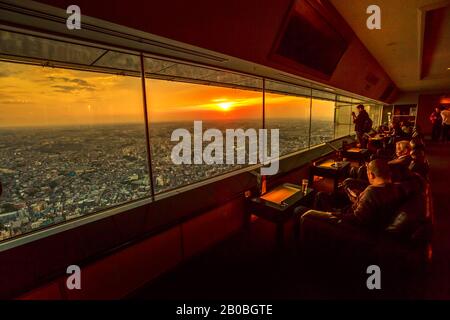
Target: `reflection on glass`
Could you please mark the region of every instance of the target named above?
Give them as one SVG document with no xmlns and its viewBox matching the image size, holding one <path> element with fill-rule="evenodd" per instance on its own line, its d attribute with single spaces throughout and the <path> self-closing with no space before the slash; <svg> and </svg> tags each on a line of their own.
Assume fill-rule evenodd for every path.
<svg viewBox="0 0 450 320">
<path fill-rule="evenodd" d="M 171 158 L 172 149 L 180 141 L 171 141 L 172 132 L 177 129 L 185 129 L 189 131 L 193 145 L 194 121 L 202 121 L 203 132 L 208 129 L 218 129 L 223 135 L 223 153 L 226 158 L 225 139 L 225 129 L 232 129 L 260 129 L 262 125 L 262 92 L 203 85 L 190 83 L 151 79 L 146 79 L 147 99 L 149 114 L 149 126 L 152 150 L 152 163 L 155 193 L 159 193 L 207 179 L 246 166 L 242 164 L 213 164 L 174 164 Z M 236 149 L 245 148 L 246 156 L 248 160 L 249 144 L 249 138 L 244 145 L 236 145 Z M 203 142 L 203 149 L 211 142 Z"/>
<path fill-rule="evenodd" d="M 351 114 L 352 108 L 353 107 L 349 104 L 341 103 L 337 102 L 336 105 L 336 109 L 335 132 L 335 138 L 339 138 L 342 137 L 347 136 L 352 133 L 353 123 Z"/>
<path fill-rule="evenodd" d="M 366 107 L 368 113 L 373 122 L 373 128 L 376 129 L 381 123 L 381 110 L 382 106 L 380 105 L 370 105 Z"/>
<path fill-rule="evenodd" d="M 321 100 L 313 98 L 312 101 L 311 129 L 311 146 L 313 146 L 324 143 L 328 141 L 333 140 L 334 136 L 334 125 L 335 105 L 335 101 Z"/>
<path fill-rule="evenodd" d="M 140 79 L 130 77 L 1 62 L 2 77 L 0 77 L 0 105 L 2 117 L 0 124 L 0 179 L 3 184 L 3 194 L 0 199 L 0 239 L 5 239 L 101 210 L 132 200 L 150 196 L 150 183 L 147 165 L 145 133 Z"/>
<path fill-rule="evenodd" d="M 265 98 L 265 104 L 266 128 L 271 129 L 279 129 L 280 153 L 281 156 L 289 154 L 303 149 L 308 148 L 309 136 L 310 114 L 310 98 L 291 96 L 293 95 L 285 95 L 269 93 L 266 93 Z"/>
</svg>

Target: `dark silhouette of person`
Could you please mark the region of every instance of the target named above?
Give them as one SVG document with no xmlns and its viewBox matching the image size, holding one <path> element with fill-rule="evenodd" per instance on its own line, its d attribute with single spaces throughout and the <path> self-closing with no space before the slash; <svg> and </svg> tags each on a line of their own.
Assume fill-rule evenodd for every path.
<svg viewBox="0 0 450 320">
<path fill-rule="evenodd" d="M 366 148 L 367 146 L 367 141 L 364 135 L 370 132 L 372 128 L 372 122 L 370 118 L 368 113 L 365 110 L 363 105 L 358 105 L 357 107 L 358 111 L 358 115 L 357 115 L 353 112 L 352 111 L 353 122 L 355 125 L 355 130 L 358 143 L 361 147 L 362 148 Z"/>
<path fill-rule="evenodd" d="M 342 221 L 366 227 L 370 229 L 381 230 L 386 227 L 393 217 L 402 195 L 401 190 L 398 185 L 392 183 L 390 167 L 385 160 L 379 159 L 375 159 L 370 162 L 367 167 L 367 174 L 369 185 L 359 194 L 352 199 L 352 203 L 341 210 L 338 210 L 331 206 L 335 203 L 325 203 L 322 201 L 331 199 L 327 197 L 316 202 L 317 205 L 316 210 L 326 210 L 329 212 L 317 212 L 307 213 L 301 217 L 304 219 L 309 214 L 325 218 L 333 216 Z M 316 196 L 320 197 L 320 193 Z"/>
<path fill-rule="evenodd" d="M 434 111 L 431 113 L 430 118 L 429 118 L 432 124 L 432 140 L 435 141 L 439 141 L 441 136 L 442 130 L 442 120 L 441 111 L 439 107 L 436 107 Z"/>
</svg>

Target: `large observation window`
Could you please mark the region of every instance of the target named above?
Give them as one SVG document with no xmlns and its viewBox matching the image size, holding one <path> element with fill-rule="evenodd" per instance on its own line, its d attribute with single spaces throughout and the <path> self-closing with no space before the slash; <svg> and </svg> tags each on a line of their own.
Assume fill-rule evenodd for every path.
<svg viewBox="0 0 450 320">
<path fill-rule="evenodd" d="M 250 159 L 257 159 L 258 132 L 262 125 L 262 105 L 263 101 L 262 86 L 260 91 L 242 89 L 156 79 L 146 79 L 147 97 L 149 112 L 149 122 L 150 138 L 154 184 L 156 194 L 205 180 L 243 167 L 247 164 L 258 164 L 255 162 L 251 163 Z M 173 162 L 172 154 L 184 156 L 182 151 L 176 152 L 174 148 L 182 142 L 186 142 L 185 137 L 171 138 L 177 129 L 188 133 L 188 142 L 190 151 L 188 156 L 189 160 L 182 163 Z M 245 141 L 240 141 L 233 142 L 227 139 L 227 130 L 240 130 L 246 133 L 249 129 L 255 134 L 246 136 Z M 195 139 L 200 139 L 201 148 L 195 150 Z M 244 161 L 238 161 L 238 155 L 242 153 L 245 157 Z M 212 155 L 211 163 L 205 158 Z M 210 150 L 216 143 L 218 149 Z M 208 132 L 214 135 L 208 136 Z"/>
<path fill-rule="evenodd" d="M 266 128 L 271 129 L 278 129 L 280 134 L 279 139 L 280 156 L 287 155 L 297 151 L 307 149 L 309 145 L 310 111 L 311 105 L 311 98 L 309 95 L 305 96 L 297 96 L 300 94 L 307 94 L 311 92 L 305 88 L 285 85 L 270 81 L 266 81 L 265 106 L 265 120 Z M 285 92 L 285 94 L 277 93 L 270 92 Z"/>
<path fill-rule="evenodd" d="M 373 128 L 376 128 L 381 125 L 382 111 L 382 105 L 374 104 L 376 105 L 368 105 L 367 111 L 369 114 L 369 115 L 373 122 Z"/>
<path fill-rule="evenodd" d="M 334 139 L 334 129 L 335 105 L 334 101 L 325 100 L 314 98 L 312 100 L 311 125 L 310 146 L 318 145 Z"/>
<path fill-rule="evenodd" d="M 352 105 L 348 103 L 342 102 L 336 102 L 336 108 L 335 131 L 335 138 L 343 137 L 349 135 L 353 130 L 353 121 L 351 113 L 352 111 Z"/>
<path fill-rule="evenodd" d="M 0 204 L 0 239 L 5 239 L 86 215 L 134 200 L 150 196 L 150 188 L 140 79 L 132 77 L 4 62 L 0 62 L 0 102 L 2 118 L 0 125 L 0 178 L 4 190 Z"/>
</svg>

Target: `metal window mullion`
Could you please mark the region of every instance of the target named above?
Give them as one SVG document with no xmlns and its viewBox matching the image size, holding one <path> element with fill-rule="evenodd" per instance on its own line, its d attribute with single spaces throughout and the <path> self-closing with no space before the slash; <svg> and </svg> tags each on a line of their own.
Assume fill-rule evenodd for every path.
<svg viewBox="0 0 450 320">
<path fill-rule="evenodd" d="M 310 109 L 309 126 L 308 144 L 308 149 L 312 148 L 311 147 L 311 141 L 312 123 L 312 89 L 310 89 Z"/>
<path fill-rule="evenodd" d="M 142 53 L 140 54 L 141 74 L 141 78 L 143 97 L 143 104 L 145 123 L 145 128 L 147 148 L 147 152 L 148 166 L 150 182 L 151 196 L 152 201 L 156 200 L 155 199 L 154 184 L 153 173 L 152 162 L 151 149 L 149 129 L 147 99 L 145 78 L 145 74 L 144 57 Z"/>
</svg>

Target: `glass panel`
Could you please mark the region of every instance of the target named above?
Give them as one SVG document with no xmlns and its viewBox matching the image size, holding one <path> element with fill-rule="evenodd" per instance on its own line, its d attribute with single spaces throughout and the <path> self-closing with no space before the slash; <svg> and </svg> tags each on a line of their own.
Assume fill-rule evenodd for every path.
<svg viewBox="0 0 450 320">
<path fill-rule="evenodd" d="M 146 77 L 153 78 L 167 79 L 176 81 L 197 83 L 210 84 L 229 87 L 241 87 L 247 89 L 261 90 L 262 86 L 262 79 L 257 77 L 248 76 L 230 72 L 229 72 L 176 62 L 165 61 L 160 59 L 145 57 L 145 67 Z"/>
<path fill-rule="evenodd" d="M 286 155 L 303 149 L 308 148 L 309 136 L 310 114 L 310 98 L 270 93 L 266 93 L 265 98 L 265 112 L 266 118 L 265 122 L 268 129 L 279 129 L 280 147 L 280 155 Z M 273 83 L 269 82 L 265 84 L 268 85 L 268 83 L 271 88 Z M 291 89 L 290 91 L 295 91 L 295 89 Z"/>
<path fill-rule="evenodd" d="M 299 86 L 291 85 L 284 83 L 277 82 L 273 81 L 266 81 L 265 87 L 266 91 L 266 92 L 280 94 L 309 97 L 311 96 L 311 89 Z"/>
<path fill-rule="evenodd" d="M 336 108 L 335 131 L 335 138 L 338 138 L 346 136 L 350 134 L 353 130 L 353 123 L 351 114 L 352 110 L 352 105 L 343 103 L 336 102 Z"/>
<path fill-rule="evenodd" d="M 119 52 L 113 51 L 108 51 L 97 61 L 96 61 L 94 65 L 97 66 L 125 70 L 140 72 L 140 58 L 138 55 L 124 54 Z"/>
<path fill-rule="evenodd" d="M 367 106 L 366 110 L 369 114 L 369 116 L 372 120 L 373 124 L 373 129 L 377 129 L 381 124 L 381 119 L 380 114 L 381 116 L 381 110 L 382 106 L 380 105 L 371 105 Z"/>
<path fill-rule="evenodd" d="M 334 101 L 321 100 L 313 98 L 312 101 L 311 133 L 311 147 L 331 140 L 334 138 L 334 125 L 335 105 Z"/>
<path fill-rule="evenodd" d="M 51 40 L 33 36 L 1 30 L 0 31 L 0 54 L 10 55 L 22 57 L 41 59 L 47 61 L 54 61 L 79 64 L 85 65 L 89 65 L 93 62 L 105 52 L 105 50 L 91 47 L 73 44 L 61 41 Z"/>
<path fill-rule="evenodd" d="M 337 96 L 337 101 L 348 103 L 352 103 L 352 101 L 353 99 L 349 97 L 338 95 Z"/>
<path fill-rule="evenodd" d="M 253 91 L 216 86 L 210 86 L 185 82 L 154 79 L 146 79 L 150 127 L 150 135 L 152 150 L 152 162 L 154 178 L 155 194 L 184 186 L 244 167 L 249 163 L 249 157 L 257 155 L 250 146 L 255 147 L 255 142 L 247 138 L 241 145 L 235 144 L 231 151 L 227 153 L 226 142 L 226 129 L 255 129 L 256 135 L 262 124 L 262 91 Z M 222 150 L 222 155 L 218 151 L 217 156 L 223 163 L 206 164 L 205 160 L 201 153 L 194 152 L 194 121 L 202 121 L 199 135 L 201 150 L 205 151 L 212 141 L 202 141 L 202 133 L 209 129 L 216 129 L 223 139 L 221 147 L 216 150 Z M 177 128 L 189 134 L 189 149 L 192 153 L 188 157 L 190 164 L 176 164 L 171 157 L 175 146 L 181 142 L 182 138 L 171 141 L 171 137 Z M 245 163 L 237 164 L 236 153 L 245 152 Z M 234 164 L 227 164 L 227 155 L 234 160 Z M 200 75 L 212 75 L 207 70 Z M 176 69 L 172 69 L 173 75 L 177 77 Z M 195 73 L 189 76 L 197 77 Z M 214 137 L 210 140 L 216 141 Z M 212 155 L 217 155 L 213 151 Z"/>
<path fill-rule="evenodd" d="M 139 78 L 11 63 L 0 62 L 2 73 L 0 80 L 0 105 L 2 117 L 0 124 L 0 179 L 3 185 L 3 193 L 0 204 L 0 239 L 5 239 L 65 221 L 150 195 L 150 187 L 142 99 L 141 82 Z"/>
<path fill-rule="evenodd" d="M 323 99 L 330 100 L 334 102 L 336 99 L 336 95 L 332 93 L 326 92 L 324 91 L 312 90 L 312 95 L 314 98 L 318 98 Z"/>
</svg>

